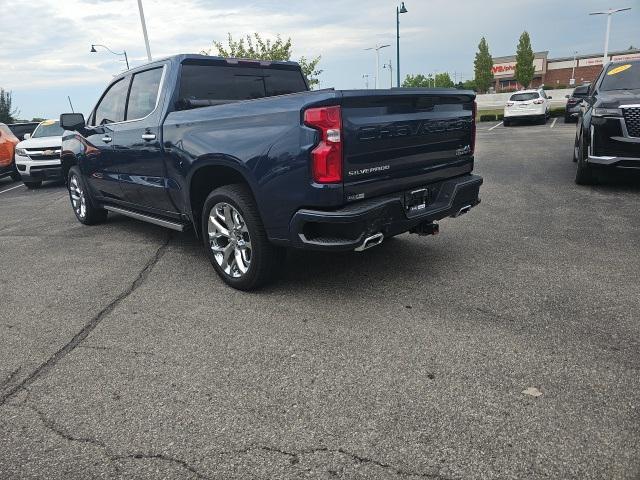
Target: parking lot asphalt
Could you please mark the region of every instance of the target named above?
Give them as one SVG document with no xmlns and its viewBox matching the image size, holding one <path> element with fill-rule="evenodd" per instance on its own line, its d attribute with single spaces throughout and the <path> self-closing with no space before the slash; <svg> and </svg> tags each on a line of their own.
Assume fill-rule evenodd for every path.
<svg viewBox="0 0 640 480">
<path fill-rule="evenodd" d="M 169 478 L 259 478 L 616 479 L 640 477 L 640 214 L 640 178 L 627 175 L 609 175 L 596 187 L 574 185 L 575 164 L 571 162 L 574 126 L 560 123 L 506 127 L 497 123 L 479 124 L 476 171 L 484 177 L 480 205 L 462 218 L 443 220 L 439 237 L 399 236 L 363 253 L 333 254 L 291 252 L 281 282 L 256 293 L 241 293 L 224 286 L 213 271 L 200 244 L 190 233 L 179 234 L 113 214 L 104 226 L 86 227 L 75 221 L 63 185 L 47 185 L 35 192 L 0 179 L 0 478 Z"/>
</svg>

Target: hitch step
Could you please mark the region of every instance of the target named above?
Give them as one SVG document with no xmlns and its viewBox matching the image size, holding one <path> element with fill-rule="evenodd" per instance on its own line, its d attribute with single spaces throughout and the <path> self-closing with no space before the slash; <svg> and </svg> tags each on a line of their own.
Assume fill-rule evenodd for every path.
<svg viewBox="0 0 640 480">
<path fill-rule="evenodd" d="M 423 222 L 410 230 L 410 233 L 414 233 L 421 236 L 436 235 L 439 233 L 439 224 L 434 222 Z"/>
</svg>

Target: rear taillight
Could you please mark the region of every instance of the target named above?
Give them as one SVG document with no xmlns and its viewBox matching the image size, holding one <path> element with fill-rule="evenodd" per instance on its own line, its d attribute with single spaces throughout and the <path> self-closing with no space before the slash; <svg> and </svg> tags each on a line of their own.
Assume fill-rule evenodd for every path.
<svg viewBox="0 0 640 480">
<path fill-rule="evenodd" d="M 321 137 L 319 144 L 311 151 L 312 168 L 312 175 L 315 182 L 320 183 L 338 183 L 342 181 L 343 177 L 343 160 L 341 109 L 340 106 L 311 108 L 305 111 L 304 116 L 304 123 L 307 125 L 320 131 Z"/>
<path fill-rule="evenodd" d="M 473 155 L 475 150 L 476 136 L 476 124 L 477 108 L 477 104 L 475 100 L 474 100 L 472 108 L 472 113 L 471 142 L 471 154 Z"/>
<path fill-rule="evenodd" d="M 542 99 L 537 99 L 532 102 L 535 104 L 543 104 L 544 102 L 544 100 Z"/>
</svg>

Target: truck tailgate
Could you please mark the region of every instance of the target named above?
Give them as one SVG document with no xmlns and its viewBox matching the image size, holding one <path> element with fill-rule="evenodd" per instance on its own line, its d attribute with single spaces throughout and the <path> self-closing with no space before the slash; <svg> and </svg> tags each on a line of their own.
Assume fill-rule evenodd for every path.
<svg viewBox="0 0 640 480">
<path fill-rule="evenodd" d="M 474 118 L 475 96 L 473 92 L 448 89 L 395 89 L 371 91 L 342 91 L 342 116 L 344 140 L 344 192 L 346 200 L 352 201 L 410 188 L 467 173 L 472 170 L 475 129 Z"/>
</svg>

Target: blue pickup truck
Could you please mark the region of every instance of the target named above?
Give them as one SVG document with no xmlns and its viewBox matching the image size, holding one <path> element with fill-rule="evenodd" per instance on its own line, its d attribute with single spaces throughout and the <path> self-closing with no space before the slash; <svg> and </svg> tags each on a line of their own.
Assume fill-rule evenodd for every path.
<svg viewBox="0 0 640 480">
<path fill-rule="evenodd" d="M 298 64 L 291 62 L 260 61 L 192 55 L 177 55 L 126 71 L 113 79 L 86 120 L 82 114 L 62 114 L 59 121 L 65 130 L 60 159 L 74 213 L 79 221 L 88 225 L 104 222 L 110 211 L 178 230 L 192 228 L 203 242 L 212 265 L 223 280 L 235 289 L 250 290 L 267 283 L 281 268 L 287 247 L 330 251 L 363 250 L 379 245 L 384 239 L 407 231 L 424 235 L 438 233 L 438 220 L 461 215 L 479 203 L 478 196 L 482 178 L 473 174 L 475 138 L 475 93 L 468 91 L 447 89 L 333 90 L 311 91 Z"/>
</svg>

